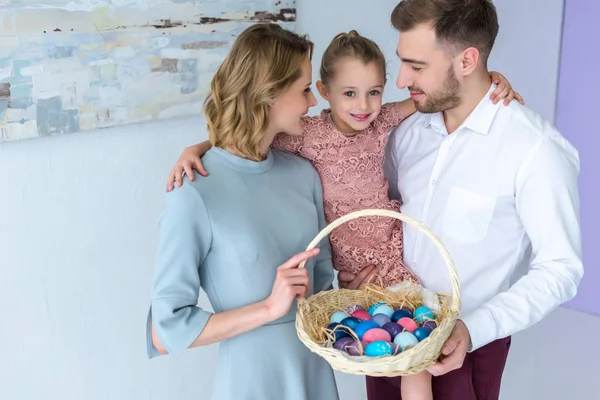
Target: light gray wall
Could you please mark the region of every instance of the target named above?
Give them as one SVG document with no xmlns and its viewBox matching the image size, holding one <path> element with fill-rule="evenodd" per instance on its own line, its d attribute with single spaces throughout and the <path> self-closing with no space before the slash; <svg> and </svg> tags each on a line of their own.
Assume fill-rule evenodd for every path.
<svg viewBox="0 0 600 400">
<path fill-rule="evenodd" d="M 13 143 L 0 144 L 0 331 L 0 398 L 4 400 L 54 400 L 209 399 L 217 345 L 186 352 L 178 361 L 165 357 L 149 362 L 145 357 L 144 326 L 152 277 L 156 237 L 156 220 L 162 206 L 165 177 L 184 146 L 206 138 L 200 117 Z M 502 399 L 513 400 L 588 398 L 600 390 L 593 363 L 599 355 L 591 334 L 600 330 L 600 319 L 561 309 L 539 326 L 516 337 L 508 365 Z M 506 74 L 531 106 L 550 119 L 554 112 L 562 1 L 558 0 L 497 0 L 502 29 L 490 66 Z M 335 33 L 354 28 L 379 42 L 391 63 L 386 99 L 402 99 L 406 95 L 393 87 L 398 64 L 395 55 L 396 34 L 389 24 L 389 14 L 396 1 L 334 1 L 300 0 L 298 30 L 310 33 L 317 46 L 314 69 L 318 70 L 319 55 Z M 361 377 L 338 374 L 342 400 L 364 399 L 364 385 Z M 582 333 L 576 340 L 572 329 Z M 208 305 L 204 296 L 200 304 Z"/>
</svg>

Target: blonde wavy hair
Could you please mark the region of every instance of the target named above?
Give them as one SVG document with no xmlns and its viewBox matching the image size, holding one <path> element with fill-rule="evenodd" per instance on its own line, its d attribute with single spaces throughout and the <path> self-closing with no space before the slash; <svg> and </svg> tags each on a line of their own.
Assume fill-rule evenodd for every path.
<svg viewBox="0 0 600 400">
<path fill-rule="evenodd" d="M 231 147 L 240 152 L 243 156 L 253 160 L 261 160 L 260 145 L 269 124 L 269 104 L 286 92 L 289 88 L 301 75 L 301 63 L 307 57 L 311 60 L 314 44 L 306 38 L 284 29 L 278 25 L 269 23 L 254 24 L 242 32 L 234 42 L 228 54 L 212 79 L 210 92 L 204 103 L 204 109 L 210 141 L 213 146 L 224 148 Z"/>
</svg>

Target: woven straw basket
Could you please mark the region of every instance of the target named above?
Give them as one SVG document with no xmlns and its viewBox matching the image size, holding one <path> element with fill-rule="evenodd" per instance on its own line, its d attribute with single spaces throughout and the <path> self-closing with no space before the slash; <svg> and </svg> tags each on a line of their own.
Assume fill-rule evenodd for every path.
<svg viewBox="0 0 600 400">
<path fill-rule="evenodd" d="M 324 358 L 336 370 L 350 374 L 391 377 L 415 374 L 422 371 L 437 361 L 443 345 L 453 329 L 460 310 L 460 287 L 455 267 L 446 249 L 440 241 L 426 226 L 403 214 L 394 211 L 375 209 L 367 209 L 348 214 L 334 221 L 321 231 L 308 246 L 307 250 L 313 248 L 334 229 L 344 223 L 357 218 L 378 216 L 395 218 L 417 227 L 436 245 L 446 263 L 451 280 L 452 294 L 435 293 L 439 302 L 439 309 L 435 311 L 437 327 L 429 336 L 414 347 L 395 355 L 379 357 L 352 357 L 345 353 L 332 347 L 328 341 L 327 327 L 334 312 L 343 310 L 353 305 L 362 305 L 365 309 L 381 300 L 391 306 L 399 306 L 420 304 L 420 297 L 415 290 L 408 289 L 398 292 L 370 284 L 363 285 L 359 290 L 340 289 L 326 291 L 298 300 L 298 308 L 296 322 L 296 328 L 299 339 L 313 352 Z M 298 267 L 305 267 L 306 261 Z M 416 287 L 409 284 L 407 288 Z"/>
</svg>

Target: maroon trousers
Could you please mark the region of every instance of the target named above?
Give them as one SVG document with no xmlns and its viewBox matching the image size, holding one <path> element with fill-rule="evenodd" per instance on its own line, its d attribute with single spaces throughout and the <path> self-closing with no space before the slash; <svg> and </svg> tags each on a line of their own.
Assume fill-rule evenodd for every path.
<svg viewBox="0 0 600 400">
<path fill-rule="evenodd" d="M 448 373 L 442 376 L 432 378 L 433 396 L 435 400 L 498 400 L 499 396 L 502 377 L 511 342 L 511 337 L 494 341 L 466 355 L 462 368 Z M 366 376 L 368 400 L 401 400 L 400 388 L 401 377 L 390 378 L 384 377 L 372 377 Z"/>
</svg>

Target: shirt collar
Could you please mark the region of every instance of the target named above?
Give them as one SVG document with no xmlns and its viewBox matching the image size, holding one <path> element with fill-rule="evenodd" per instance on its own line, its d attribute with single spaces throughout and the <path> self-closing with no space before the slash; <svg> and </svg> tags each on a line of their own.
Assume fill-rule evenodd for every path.
<svg viewBox="0 0 600 400">
<path fill-rule="evenodd" d="M 458 129 L 465 128 L 477 133 L 484 135 L 488 134 L 497 112 L 502 103 L 493 104 L 490 96 L 496 88 L 496 84 L 492 83 L 487 93 L 477 106 Z M 424 114 L 428 119 L 426 123 L 426 127 L 432 127 L 436 132 L 445 136 L 447 132 L 444 121 L 443 113 L 439 112 L 440 113 Z"/>
</svg>

